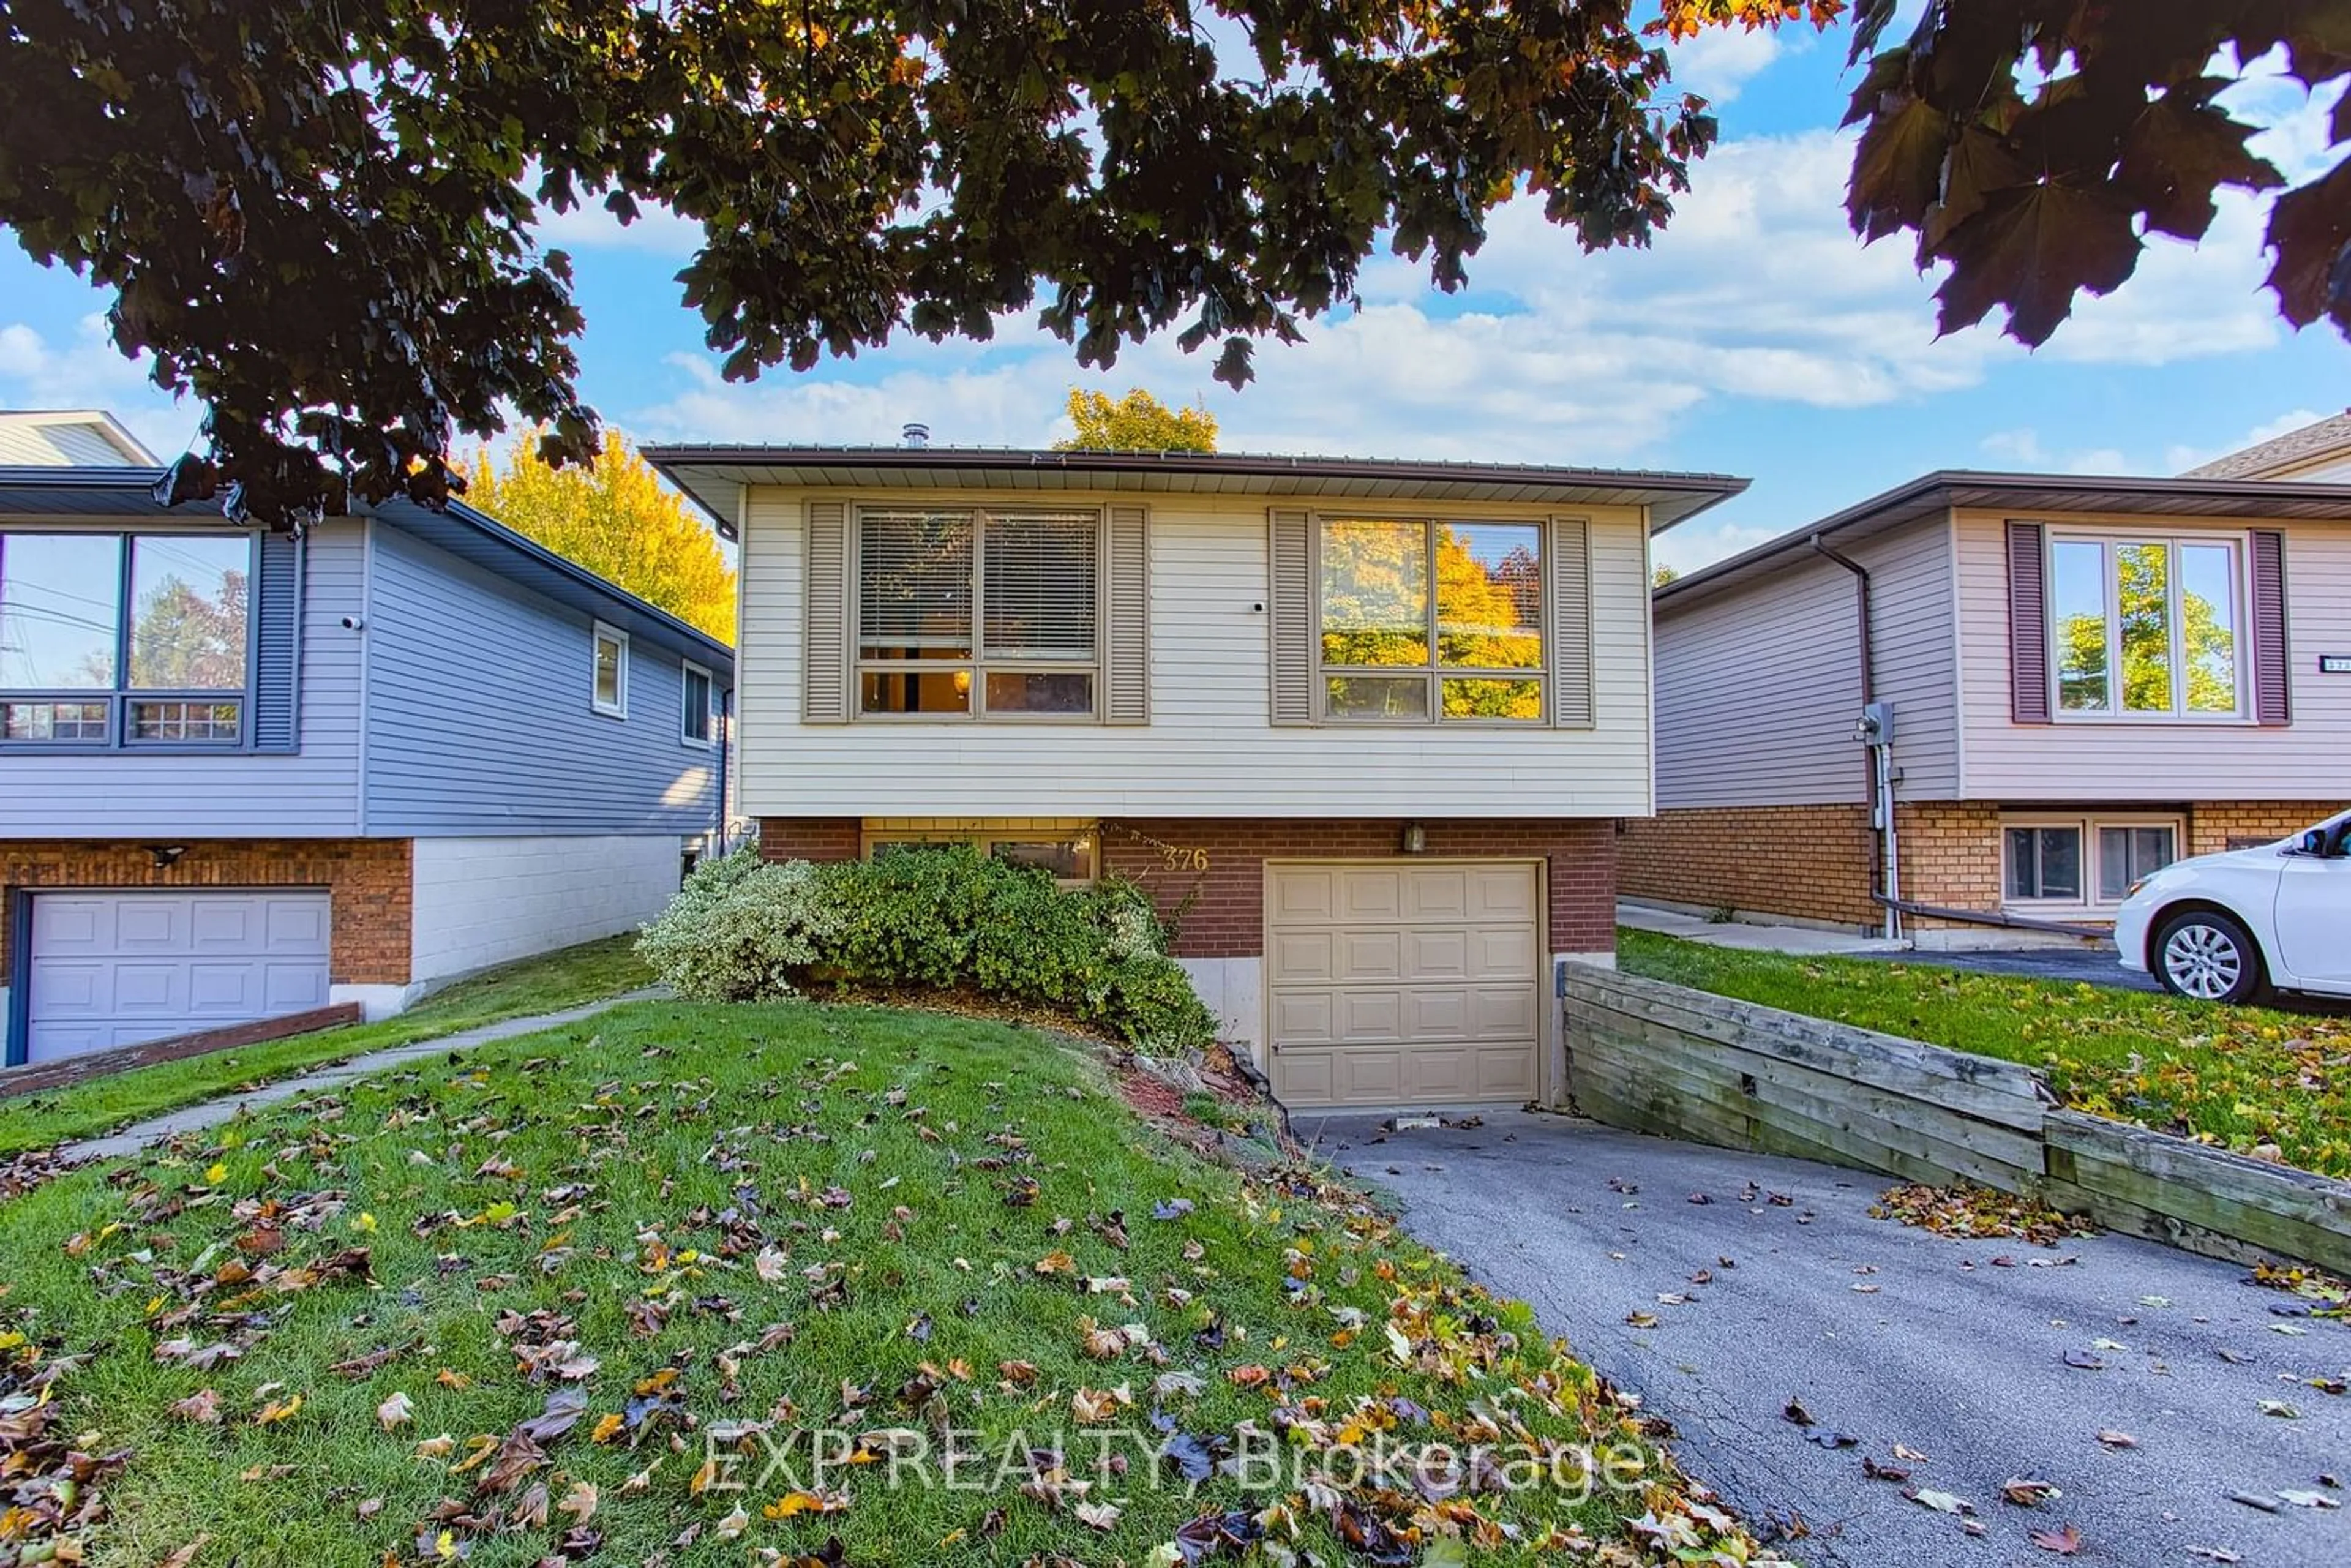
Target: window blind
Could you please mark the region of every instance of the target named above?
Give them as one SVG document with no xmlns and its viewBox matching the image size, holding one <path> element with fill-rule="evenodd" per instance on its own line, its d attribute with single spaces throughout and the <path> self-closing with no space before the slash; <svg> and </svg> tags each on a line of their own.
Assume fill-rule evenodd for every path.
<svg viewBox="0 0 2351 1568">
<path fill-rule="evenodd" d="M 859 641 L 866 657 L 883 655 L 952 657 L 968 655 L 971 632 L 973 579 L 973 520 L 969 512 L 860 511 L 858 568 Z"/>
<path fill-rule="evenodd" d="M 1092 514 L 1017 514 L 987 516 L 982 543 L 984 657 L 1091 662 L 1095 656 L 1097 627 L 1097 559 L 1099 523 Z"/>
</svg>

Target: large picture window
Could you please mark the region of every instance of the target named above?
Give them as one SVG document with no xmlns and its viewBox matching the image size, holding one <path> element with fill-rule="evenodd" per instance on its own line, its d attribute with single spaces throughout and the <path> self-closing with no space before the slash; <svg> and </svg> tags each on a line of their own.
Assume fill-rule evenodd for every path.
<svg viewBox="0 0 2351 1568">
<path fill-rule="evenodd" d="M 858 711 L 861 716 L 1018 719 L 1092 719 L 1098 710 L 1101 520 L 1096 512 L 864 509 L 858 515 L 856 584 Z"/>
<path fill-rule="evenodd" d="M 109 535 L 12 532 L 0 536 L 0 744 L 235 746 L 245 738 L 250 706 L 250 595 L 255 542 L 245 533 Z"/>
<path fill-rule="evenodd" d="M 1321 523 L 1317 580 L 1322 711 L 1326 721 L 1371 723 L 1541 722 L 1546 712 L 1545 651 L 1542 625 L 1542 529 L 1536 524 L 1332 517 Z"/>
<path fill-rule="evenodd" d="M 2243 596 L 2241 547 L 2234 539 L 2093 538 L 2058 537 L 2051 542 L 2049 596 L 2055 712 L 2061 716 L 2228 718 L 2244 715 L 2244 664 L 2240 610 Z"/>
</svg>

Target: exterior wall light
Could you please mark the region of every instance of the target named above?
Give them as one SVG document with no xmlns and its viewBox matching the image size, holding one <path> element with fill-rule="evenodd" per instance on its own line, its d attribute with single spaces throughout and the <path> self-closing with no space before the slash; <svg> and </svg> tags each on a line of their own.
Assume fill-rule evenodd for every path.
<svg viewBox="0 0 2351 1568">
<path fill-rule="evenodd" d="M 1426 837 L 1425 830 L 1419 822 L 1407 822 L 1404 828 L 1401 840 L 1402 853 L 1416 855 L 1424 852 L 1426 846 Z"/>
</svg>

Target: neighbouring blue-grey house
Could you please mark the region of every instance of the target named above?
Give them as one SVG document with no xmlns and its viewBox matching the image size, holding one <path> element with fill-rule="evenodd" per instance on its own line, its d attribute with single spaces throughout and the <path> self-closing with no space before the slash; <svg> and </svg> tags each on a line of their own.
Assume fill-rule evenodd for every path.
<svg viewBox="0 0 2351 1568">
<path fill-rule="evenodd" d="M 460 503 L 439 512 L 396 501 L 293 535 L 225 522 L 213 507 L 158 506 L 154 467 L 0 464 L 0 978 L 8 1064 L 44 1061 L 352 1001 L 378 1017 L 463 972 L 632 927 L 659 911 L 678 886 L 683 861 L 722 832 L 734 660 L 728 648 Z"/>
</svg>

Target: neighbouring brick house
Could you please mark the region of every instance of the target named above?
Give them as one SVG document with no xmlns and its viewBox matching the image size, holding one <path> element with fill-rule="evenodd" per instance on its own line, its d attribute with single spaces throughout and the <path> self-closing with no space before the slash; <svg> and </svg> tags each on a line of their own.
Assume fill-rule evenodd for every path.
<svg viewBox="0 0 2351 1568">
<path fill-rule="evenodd" d="M 234 524 L 205 507 L 158 505 L 156 467 L 106 461 L 105 431 L 49 420 L 18 429 L 0 471 L 0 1003 L 7 1063 L 45 1062 L 348 1002 L 376 1017 L 468 970 L 627 929 L 659 911 L 677 886 L 684 853 L 718 826 L 733 659 L 728 649 L 460 504 L 437 513 L 400 502 L 320 522 L 297 536 Z"/>
<path fill-rule="evenodd" d="M 646 455 L 741 538 L 743 582 L 741 802 L 772 858 L 850 859 L 910 841 L 965 841 L 1077 882 L 1110 873 L 1137 881 L 1176 921 L 1175 950 L 1231 1038 L 1256 1051 L 1291 1105 L 1516 1102 L 1558 1092 L 1559 1055 L 1546 956 L 1613 959 L 1617 820 L 1649 811 L 1648 536 L 1743 488 L 1739 479 L 1559 468 L 1202 455 L 929 449 L 672 446 Z"/>
<path fill-rule="evenodd" d="M 2339 811 L 2351 791 L 2351 485 L 2196 476 L 2137 479 L 1949 472 L 1934 474 L 1658 590 L 1655 594 L 1659 815 L 1631 824 L 1621 852 L 1625 893 L 1672 904 L 1876 928 L 1888 915 L 1881 893 L 1918 907 L 1898 920 L 1922 945 L 1950 945 L 1984 927 L 1926 910 L 2077 925 L 2106 923 L 2133 882 L 2170 860 L 2283 837 Z M 1885 744 L 1873 749 L 1859 733 L 1865 704 L 1878 704 Z M 1888 877 L 1885 805 L 1890 802 L 1894 866 Z"/>
</svg>

